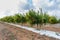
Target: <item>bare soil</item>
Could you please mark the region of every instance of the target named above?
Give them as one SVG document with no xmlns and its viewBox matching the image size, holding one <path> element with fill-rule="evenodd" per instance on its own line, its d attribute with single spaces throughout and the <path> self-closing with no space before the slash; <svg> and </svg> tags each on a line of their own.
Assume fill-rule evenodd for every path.
<svg viewBox="0 0 60 40">
<path fill-rule="evenodd" d="M 51 31 L 58 32 L 60 33 L 60 24 L 48 24 L 50 25 L 46 25 L 42 27 L 42 29 Z"/>
<path fill-rule="evenodd" d="M 53 38 L 49 37 L 48 37 L 44 35 L 43 36 L 33 32 L 20 28 L 10 25 L 4 23 L 0 23 L 0 40 L 60 40 L 58 39 Z M 44 28 L 43 27 L 43 29 L 44 29 Z"/>
<path fill-rule="evenodd" d="M 38 29 L 36 28 L 40 29 L 52 31 L 56 32 L 60 32 L 60 24 L 48 24 L 46 25 L 41 26 L 39 24 L 37 28 L 37 25 L 33 25 L 32 27 Z M 24 26 L 28 26 L 29 27 L 31 25 L 27 24 L 22 25 Z"/>
</svg>

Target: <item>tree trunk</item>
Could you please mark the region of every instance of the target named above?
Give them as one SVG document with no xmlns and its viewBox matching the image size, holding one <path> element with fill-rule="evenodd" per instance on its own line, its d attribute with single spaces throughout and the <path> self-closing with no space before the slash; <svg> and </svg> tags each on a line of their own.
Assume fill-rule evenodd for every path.
<svg viewBox="0 0 60 40">
<path fill-rule="evenodd" d="M 40 30 L 41 28 L 41 23 L 40 25 Z"/>
<path fill-rule="evenodd" d="M 37 25 L 37 30 L 38 28 L 38 23 Z"/>
</svg>

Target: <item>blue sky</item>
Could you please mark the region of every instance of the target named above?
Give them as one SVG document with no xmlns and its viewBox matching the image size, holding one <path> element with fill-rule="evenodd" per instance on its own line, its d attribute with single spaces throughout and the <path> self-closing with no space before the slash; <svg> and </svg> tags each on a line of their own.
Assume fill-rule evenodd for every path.
<svg viewBox="0 0 60 40">
<path fill-rule="evenodd" d="M 43 11 L 47 11 L 49 15 L 54 15 L 58 17 L 59 19 L 60 15 L 60 0 L 0 0 L 0 17 L 9 16 L 10 15 L 14 15 L 16 13 L 21 12 L 25 12 L 29 10 L 30 9 L 34 9 L 38 10 L 38 8 L 43 8 Z"/>
</svg>

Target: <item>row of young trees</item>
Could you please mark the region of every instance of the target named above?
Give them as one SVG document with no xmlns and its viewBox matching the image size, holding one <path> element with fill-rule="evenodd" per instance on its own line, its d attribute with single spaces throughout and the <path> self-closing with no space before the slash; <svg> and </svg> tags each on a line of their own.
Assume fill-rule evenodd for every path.
<svg viewBox="0 0 60 40">
<path fill-rule="evenodd" d="M 42 24 L 51 23 L 51 24 L 60 23 L 60 18 L 58 21 L 57 18 L 54 16 L 50 16 L 46 13 L 43 13 L 41 8 L 40 12 L 38 12 L 40 11 L 36 12 L 33 10 L 29 10 L 26 14 L 22 14 L 18 13 L 20 14 L 16 14 L 13 16 L 7 16 L 0 19 L 0 21 L 12 23 L 19 23 L 23 24 L 24 23 L 29 23 L 32 27 L 32 25 L 37 24 L 37 28 L 39 23 L 41 26 Z"/>
</svg>

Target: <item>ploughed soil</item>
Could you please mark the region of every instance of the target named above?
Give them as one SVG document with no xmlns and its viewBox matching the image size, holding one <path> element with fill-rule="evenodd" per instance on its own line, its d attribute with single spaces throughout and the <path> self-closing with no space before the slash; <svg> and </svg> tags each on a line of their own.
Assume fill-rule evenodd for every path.
<svg viewBox="0 0 60 40">
<path fill-rule="evenodd" d="M 47 30 L 54 31 L 55 32 L 59 32 L 60 34 L 60 24 L 49 24 L 51 25 L 46 25 L 42 27 L 42 29 Z"/>
<path fill-rule="evenodd" d="M 33 32 L 20 28 L 10 25 L 4 23 L 0 23 L 0 40 L 58 40 L 60 39 L 56 39 L 54 38 L 48 37 L 44 35 L 43 36 Z M 51 28 L 49 28 L 49 30 L 51 30 L 55 31 L 55 29 Z M 45 29 L 48 30 L 48 28 L 49 27 L 46 27 L 41 29 Z M 58 30 L 57 28 L 56 30 Z"/>
<path fill-rule="evenodd" d="M 52 31 L 56 32 L 60 32 L 60 24 L 48 24 L 41 26 L 39 24 L 37 28 L 37 25 L 33 25 L 32 27 L 40 30 L 40 29 Z M 30 26 L 31 27 L 29 24 L 25 24 L 22 26 Z"/>
</svg>

